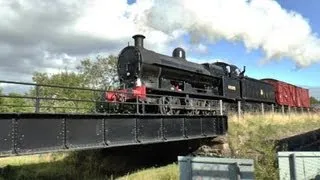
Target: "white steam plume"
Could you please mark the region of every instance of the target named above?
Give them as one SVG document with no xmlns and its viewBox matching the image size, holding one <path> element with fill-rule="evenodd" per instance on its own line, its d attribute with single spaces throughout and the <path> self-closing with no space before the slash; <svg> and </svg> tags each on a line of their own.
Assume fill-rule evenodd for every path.
<svg viewBox="0 0 320 180">
<path fill-rule="evenodd" d="M 173 35 L 177 32 L 183 32 L 190 35 L 195 42 L 204 41 L 212 43 L 220 39 L 224 39 L 230 41 L 239 41 L 243 42 L 247 49 L 262 49 L 267 60 L 278 59 L 287 57 L 295 61 L 298 66 L 303 67 L 320 61 L 320 41 L 316 34 L 313 33 L 307 20 L 297 13 L 292 11 L 288 11 L 284 9 L 274 0 L 220 0 L 166 0 L 156 1 L 138 0 L 135 6 L 133 15 L 135 14 L 136 22 L 142 22 L 141 26 L 146 26 L 151 29 L 161 31 L 169 35 Z M 139 10 L 139 4 L 143 4 L 143 11 Z"/>
</svg>

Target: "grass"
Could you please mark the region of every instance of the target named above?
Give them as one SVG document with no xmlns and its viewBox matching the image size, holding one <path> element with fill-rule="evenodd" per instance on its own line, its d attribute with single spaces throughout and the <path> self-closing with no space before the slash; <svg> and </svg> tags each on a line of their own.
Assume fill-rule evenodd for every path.
<svg viewBox="0 0 320 180">
<path fill-rule="evenodd" d="M 228 138 L 230 150 L 230 157 L 239 158 L 247 158 L 254 159 L 255 163 L 255 173 L 256 179 L 278 179 L 278 170 L 277 166 L 275 145 L 272 139 L 278 139 L 281 137 L 285 137 L 320 128 L 320 115 L 312 114 L 292 114 L 288 115 L 274 114 L 257 115 L 253 114 L 245 114 L 242 118 L 238 119 L 236 115 L 229 116 L 229 131 Z M 96 151 L 84 151 L 86 152 L 64 153 L 57 153 L 38 155 L 16 157 L 0 158 L 0 180 L 3 179 L 112 179 L 113 172 L 106 172 L 105 169 L 109 168 L 114 163 L 124 163 L 122 162 L 115 162 L 104 159 L 103 154 Z M 150 168 L 128 173 L 118 179 L 158 179 L 162 180 L 169 179 L 179 179 L 179 172 L 177 164 L 171 164 L 166 166 L 157 168 Z"/>
<path fill-rule="evenodd" d="M 63 156 L 61 155 L 53 155 L 58 156 L 61 160 L 55 160 L 51 159 L 52 154 L 43 154 L 41 157 L 32 155 L 33 156 L 23 156 L 19 157 L 3 158 L 11 160 L 5 162 L 1 161 L 1 166 L 5 166 L 0 170 L 0 178 L 7 179 L 60 179 L 64 178 L 68 176 L 67 169 L 68 168 L 62 160 Z"/>
<path fill-rule="evenodd" d="M 23 156 L 8 157 L 0 158 L 0 168 L 2 168 L 8 165 L 14 166 L 18 166 L 35 164 L 53 162 L 60 161 L 64 159 L 67 155 L 67 153 L 48 153 L 44 154 L 40 154 Z"/>
<path fill-rule="evenodd" d="M 257 179 L 278 179 L 278 174 L 276 151 L 274 140 L 285 137 L 320 128 L 320 115 L 312 114 L 291 114 L 289 115 L 275 114 L 257 115 L 247 114 L 242 118 L 238 119 L 236 116 L 232 116 L 231 119 L 228 139 L 232 157 L 243 158 L 250 158 L 255 160 L 255 175 Z"/>
<path fill-rule="evenodd" d="M 52 153 L 39 155 L 21 156 L 1 158 L 0 161 L 0 180 L 5 179 L 25 180 L 26 179 L 92 179 L 104 179 L 108 176 L 105 176 L 101 173 L 104 168 L 104 166 L 109 164 L 103 162 L 104 160 L 101 156 L 101 151 L 96 151 L 92 150 L 90 151 L 83 151 L 64 153 Z"/>
<path fill-rule="evenodd" d="M 140 170 L 131 174 L 126 174 L 128 175 L 119 178 L 119 180 L 156 180 L 154 179 L 161 180 L 175 180 L 179 179 L 179 172 L 178 165 L 176 164 L 171 164 L 166 166 L 158 168 L 151 168 L 143 170 Z"/>
<path fill-rule="evenodd" d="M 270 114 L 261 115 L 253 114 L 245 114 L 245 116 L 239 119 L 234 115 L 229 117 L 230 121 L 230 127 L 229 132 L 232 137 L 232 133 L 237 132 L 237 127 L 245 128 L 248 131 L 244 131 L 245 134 L 250 135 L 253 133 L 261 131 L 262 133 L 266 133 L 269 139 L 275 139 L 286 136 L 290 136 L 304 132 L 320 128 L 320 114 L 309 114 L 305 113 L 301 114 L 289 114 L 291 115 L 274 114 L 270 113 Z M 264 129 L 268 132 L 263 132 Z"/>
</svg>

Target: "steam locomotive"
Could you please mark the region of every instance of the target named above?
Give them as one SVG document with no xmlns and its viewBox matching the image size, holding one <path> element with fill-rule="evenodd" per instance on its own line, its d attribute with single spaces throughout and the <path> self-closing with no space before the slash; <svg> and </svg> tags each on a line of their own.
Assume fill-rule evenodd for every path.
<svg viewBox="0 0 320 180">
<path fill-rule="evenodd" d="M 184 113 L 193 114 L 209 114 L 216 113 L 219 108 L 218 100 L 222 100 L 227 103 L 234 104 L 238 101 L 250 102 L 255 103 L 275 104 L 275 87 L 270 83 L 245 76 L 245 67 L 241 71 L 237 66 L 223 62 L 205 63 L 200 64 L 187 61 L 186 56 L 186 52 L 180 47 L 174 49 L 171 56 L 160 54 L 144 48 L 144 42 L 145 36 L 137 34 L 133 36 L 134 42 L 134 46 L 127 46 L 119 53 L 117 68 L 121 87 L 118 91 L 104 93 L 106 102 L 133 102 L 138 101 L 150 107 L 147 111 L 157 112 L 163 114 L 180 114 Z"/>
</svg>

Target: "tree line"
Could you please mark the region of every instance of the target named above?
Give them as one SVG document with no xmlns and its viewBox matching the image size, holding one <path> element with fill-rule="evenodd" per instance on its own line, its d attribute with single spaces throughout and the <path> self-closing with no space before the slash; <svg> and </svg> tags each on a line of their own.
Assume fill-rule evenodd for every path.
<svg viewBox="0 0 320 180">
<path fill-rule="evenodd" d="M 315 97 L 311 96 L 310 99 L 310 104 L 320 104 L 320 100 L 317 100 Z"/>
<path fill-rule="evenodd" d="M 106 57 L 100 56 L 95 57 L 95 59 L 87 58 L 82 60 L 79 66 L 76 67 L 76 71 L 69 71 L 66 69 L 56 74 L 52 74 L 40 72 L 35 72 L 32 78 L 33 82 L 37 84 L 54 85 L 92 89 L 98 89 L 102 91 L 79 90 L 53 87 L 43 87 L 45 86 L 32 87 L 23 94 L 15 93 L 11 93 L 5 94 L 16 98 L 0 98 L 0 112 L 34 112 L 37 101 L 35 98 L 20 98 L 21 96 L 26 97 L 41 97 L 41 98 L 38 104 L 40 108 L 40 112 L 91 112 L 96 110 L 96 103 L 90 101 L 100 101 L 103 91 L 116 88 L 119 85 L 117 77 L 117 71 L 116 66 L 117 60 L 116 56 L 111 55 Z M 0 95 L 5 93 L 0 89 Z"/>
</svg>

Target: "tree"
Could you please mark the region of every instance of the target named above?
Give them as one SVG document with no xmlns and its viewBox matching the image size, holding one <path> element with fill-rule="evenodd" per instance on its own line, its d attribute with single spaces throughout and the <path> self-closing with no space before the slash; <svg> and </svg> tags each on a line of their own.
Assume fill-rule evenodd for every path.
<svg viewBox="0 0 320 180">
<path fill-rule="evenodd" d="M 8 93 L 10 94 L 6 94 L 11 97 L 1 97 L 0 100 L 0 112 L 33 112 L 34 110 L 32 103 L 29 99 L 21 98 L 19 97 L 23 97 L 23 95 L 18 93 Z M 0 95 L 5 95 L 2 91 L 2 89 L 0 89 Z"/>
<path fill-rule="evenodd" d="M 4 98 L 1 97 L 0 100 L 0 112 L 7 112 L 6 109 L 7 111 L 7 107 L 4 106 L 5 104 Z M 0 87 L 0 95 L 3 95 L 2 89 Z"/>
<path fill-rule="evenodd" d="M 96 106 L 101 107 L 100 103 L 88 102 L 81 102 L 77 100 L 94 101 L 100 101 L 103 93 L 103 90 L 108 89 L 112 86 L 117 86 L 117 71 L 116 67 L 117 61 L 117 57 L 111 55 L 107 57 L 97 56 L 95 60 L 88 58 L 82 60 L 75 73 L 66 71 L 51 75 L 45 73 L 35 72 L 33 76 L 33 81 L 38 84 L 56 85 L 72 87 L 90 88 L 102 91 L 77 90 L 73 89 L 47 87 L 39 86 L 38 88 L 34 88 L 29 92 L 33 96 L 37 96 L 37 90 L 39 96 L 44 98 L 65 99 L 69 99 L 64 101 L 60 100 L 40 100 L 41 111 L 52 112 L 90 112 L 96 110 Z"/>
<path fill-rule="evenodd" d="M 18 93 L 10 93 L 7 95 L 11 97 L 5 99 L 5 104 L 8 105 L 8 112 L 34 112 L 34 107 L 32 103 L 33 102 L 29 100 L 31 99 L 19 98 L 22 97 L 23 97 L 23 95 Z"/>
<path fill-rule="evenodd" d="M 320 103 L 320 101 L 315 98 L 316 97 L 311 96 L 310 99 L 310 104 L 316 104 Z"/>
<path fill-rule="evenodd" d="M 77 67 L 77 69 L 84 77 L 85 84 L 88 85 L 93 88 L 104 89 L 108 89 L 111 87 L 116 87 L 118 86 L 117 67 L 116 69 L 117 61 L 117 57 L 112 55 L 111 55 L 107 57 L 97 56 L 95 61 L 94 61 L 89 58 L 85 59 L 81 61 L 81 65 Z"/>
<path fill-rule="evenodd" d="M 43 85 L 56 85 L 60 86 L 71 87 L 88 88 L 88 86 L 85 82 L 83 74 L 78 74 L 74 72 L 64 71 L 66 72 L 61 72 L 57 74 L 54 74 L 50 76 L 46 73 L 42 73 L 36 72 L 33 76 L 33 81 L 39 85 L 37 89 L 37 87 L 33 88 L 30 92 L 31 96 L 36 97 L 37 95 L 42 98 L 49 98 L 47 99 L 40 99 L 40 106 L 42 111 L 49 112 L 87 112 L 94 108 L 95 106 L 94 102 L 85 102 L 94 100 L 94 95 L 93 91 L 87 90 L 81 90 L 68 88 L 52 87 L 40 86 Z M 65 100 L 58 100 L 63 99 Z"/>
</svg>

